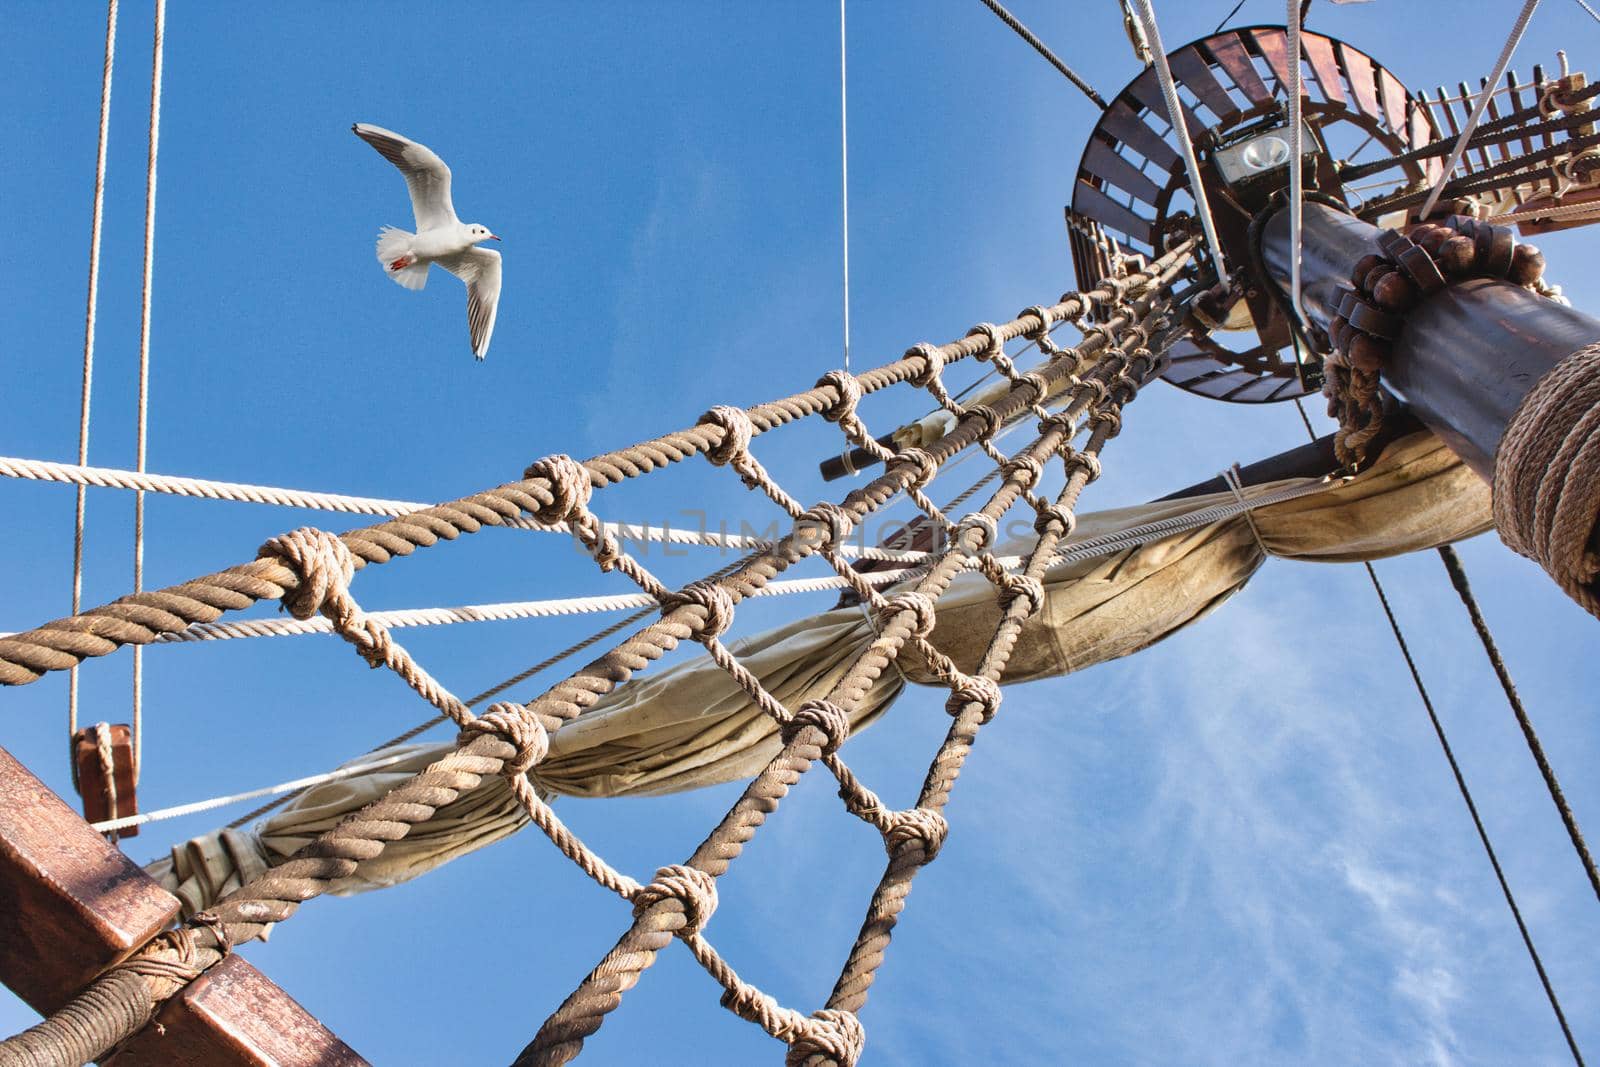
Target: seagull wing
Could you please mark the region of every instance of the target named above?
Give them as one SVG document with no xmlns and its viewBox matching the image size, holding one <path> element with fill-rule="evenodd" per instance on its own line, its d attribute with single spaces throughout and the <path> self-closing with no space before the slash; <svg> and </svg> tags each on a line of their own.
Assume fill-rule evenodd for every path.
<svg viewBox="0 0 1600 1067">
<path fill-rule="evenodd" d="M 439 264 L 465 282 L 467 289 L 467 310 L 471 345 L 475 355 L 480 361 L 486 356 L 496 319 L 502 279 L 502 256 L 494 250 L 473 246 L 465 252 L 436 260 Z"/>
<path fill-rule="evenodd" d="M 401 171 L 410 192 L 418 233 L 458 222 L 451 198 L 451 171 L 442 159 L 427 147 L 386 129 L 365 123 L 353 124 L 352 130 Z"/>
</svg>

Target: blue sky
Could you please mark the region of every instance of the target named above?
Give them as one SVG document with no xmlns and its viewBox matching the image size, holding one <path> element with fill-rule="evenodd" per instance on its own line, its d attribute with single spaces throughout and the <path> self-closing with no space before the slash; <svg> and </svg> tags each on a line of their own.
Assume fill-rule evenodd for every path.
<svg viewBox="0 0 1600 1067">
<path fill-rule="evenodd" d="M 168 13 L 151 380 L 151 470 L 406 499 L 445 499 L 510 479 L 544 453 L 588 455 L 688 424 L 713 403 L 748 404 L 803 388 L 840 362 L 837 11 L 831 3 L 512 5 L 199 5 L 173 0 Z M 921 876 L 864 1016 L 871 1063 L 1558 1063 L 1566 1051 L 1360 568 L 1273 563 L 1210 620 L 1137 657 L 1014 690 L 961 777 L 947 849 Z M 852 324 L 857 368 L 1053 297 L 1072 282 L 1060 213 L 1094 110 L 975 2 L 858 3 L 850 7 Z M 375 1063 L 505 1062 L 622 931 L 628 912 L 527 832 L 410 885 L 356 899 L 316 901 L 247 955 Z M 0 455 L 74 458 L 86 252 L 104 11 L 97 3 L 10 5 L 0 61 L 10 73 L 0 168 L 14 253 L 0 258 Z M 427 716 L 412 694 L 329 638 L 153 648 L 146 656 L 146 808 L 319 772 Z M 1379 564 L 1581 1044 L 1600 1049 L 1600 914 L 1435 556 Z M 881 845 L 810 775 L 727 876 L 710 935 L 744 976 L 805 1012 L 824 1002 L 881 867 Z M 1594 622 L 1489 535 L 1460 550 L 1578 816 L 1600 835 Z M 151 9 L 124 3 L 113 111 L 91 463 L 131 466 Z M 402 183 L 347 127 L 374 121 L 431 144 L 455 169 L 457 209 L 505 236 L 505 294 L 489 361 L 473 365 L 458 284 L 437 272 L 422 295 L 381 278 L 370 249 L 379 224 L 410 225 Z M 1298 443 L 1293 410 L 1220 406 L 1158 384 L 1135 404 L 1085 508 L 1143 500 Z M 361 574 L 353 592 L 372 609 L 627 591 L 554 543 L 497 530 Z M 771 1062 L 782 1048 L 717 1007 L 712 982 L 674 945 L 587 1046 L 593 1062 Z M 1357 43 L 1415 89 L 1480 76 L 1517 5 L 1478 5 L 1482 36 L 1467 33 L 1458 4 L 1313 5 L 1311 27 Z M 64 614 L 70 583 L 72 491 L 59 485 L 0 484 L 4 631 Z M 342 518 L 158 497 L 149 501 L 147 580 L 164 585 L 243 560 L 274 532 Z M 655 800 L 559 803 L 564 818 L 617 866 L 639 877 L 685 856 L 738 792 L 732 786 Z M 405 632 L 406 647 L 456 692 L 474 692 L 596 628 L 571 619 Z M 888 800 L 908 804 L 945 723 L 940 693 L 915 690 L 846 750 L 851 763 Z M 683 523 L 685 507 L 765 526 L 773 510 L 707 464 L 687 464 L 600 497 L 605 518 Z M 1114 3 L 1016 3 L 1015 11 L 1108 96 L 1136 72 Z M 7 693 L 3 744 L 66 796 L 64 675 Z M 85 600 L 98 604 L 129 589 L 132 500 L 92 491 Z M 758 442 L 757 456 L 800 497 L 824 497 L 814 463 L 839 447 L 835 430 L 809 423 Z M 1581 70 L 1600 30 L 1574 3 L 1550 0 L 1536 15 L 1514 66 L 1523 71 L 1566 47 Z M 122 653 L 82 671 L 85 720 L 128 718 L 129 657 Z M 1579 307 L 1600 308 L 1585 230 L 1538 241 Z M 1208 33 L 1232 3 L 1158 4 L 1169 45 Z M 127 848 L 140 861 L 217 823 L 201 816 L 148 829 Z M 754 633 L 829 599 L 742 606 L 736 633 Z M 926 409 L 905 392 L 863 406 L 878 431 Z M 663 577 L 684 582 L 722 561 L 649 557 Z M 0 996 L 0 1028 L 20 1030 L 33 1016 Z M 1240 20 L 1281 20 L 1280 4 L 1247 0 Z"/>
</svg>

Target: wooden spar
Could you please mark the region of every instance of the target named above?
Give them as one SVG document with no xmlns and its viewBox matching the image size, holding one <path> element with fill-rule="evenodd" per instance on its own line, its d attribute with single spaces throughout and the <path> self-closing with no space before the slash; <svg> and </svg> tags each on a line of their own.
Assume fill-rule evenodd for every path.
<svg viewBox="0 0 1600 1067">
<path fill-rule="evenodd" d="M 100 835 L 5 750 L 0 747 L 0 980 L 42 1015 L 57 1011 L 102 971 L 132 954 L 178 917 L 180 902 Z M 242 959 L 230 956 L 165 1004 L 155 1020 L 106 1062 L 125 1067 L 154 1063 L 227 1067 L 344 1067 L 364 1062 L 291 998 Z"/>
<path fill-rule="evenodd" d="M 1384 383 L 1402 396 L 1415 414 L 1481 477 L 1492 482 L 1496 449 L 1512 415 L 1535 382 L 1566 357 L 1600 339 L 1600 320 L 1504 281 L 1474 279 L 1447 286 L 1409 312 L 1383 372 Z M 1302 263 L 1302 296 L 1307 315 L 1324 330 L 1332 322 L 1339 286 L 1348 286 L 1351 269 L 1363 255 L 1378 252 L 1376 227 L 1320 203 L 1304 204 Z M 1288 285 L 1290 256 L 1288 211 L 1280 211 L 1266 222 L 1261 249 L 1268 270 L 1281 286 Z"/>
</svg>

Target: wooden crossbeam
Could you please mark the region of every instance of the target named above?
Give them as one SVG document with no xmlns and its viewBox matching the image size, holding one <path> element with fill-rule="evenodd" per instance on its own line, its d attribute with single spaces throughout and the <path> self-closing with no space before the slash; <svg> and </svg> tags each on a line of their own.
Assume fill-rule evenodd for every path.
<svg viewBox="0 0 1600 1067">
<path fill-rule="evenodd" d="M 179 917 L 180 902 L 100 835 L 9 753 L 0 747 L 0 981 L 43 1015 L 58 1010 L 102 971 L 129 956 Z M 289 996 L 244 960 L 232 955 L 163 1004 L 154 1021 L 105 1062 L 124 1067 L 157 1064 L 256 1067 L 347 1067 L 366 1063 Z"/>
</svg>

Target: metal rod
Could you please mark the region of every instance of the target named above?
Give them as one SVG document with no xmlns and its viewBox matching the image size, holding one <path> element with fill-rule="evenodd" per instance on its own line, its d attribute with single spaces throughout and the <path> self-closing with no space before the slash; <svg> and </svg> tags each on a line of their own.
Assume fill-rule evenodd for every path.
<svg viewBox="0 0 1600 1067">
<path fill-rule="evenodd" d="M 1493 95 L 1497 90 L 1498 84 L 1540 0 L 1525 0 L 1523 7 L 1507 39 L 1500 55 L 1479 96 L 1469 119 L 1458 138 L 1454 148 L 1422 208 L 1419 218 L 1427 219 L 1435 206 L 1450 175 L 1459 163 L 1469 141 Z"/>
<path fill-rule="evenodd" d="M 1228 273 L 1220 242 L 1217 236 L 1195 153 L 1154 13 L 1151 0 L 1134 0 L 1138 15 L 1151 46 L 1154 66 L 1189 179 L 1190 189 L 1219 280 L 1227 280 Z"/>
</svg>

